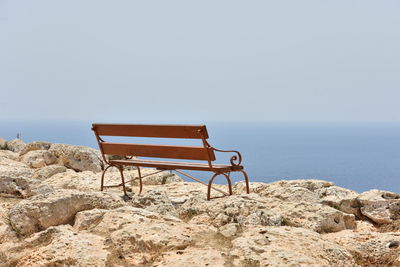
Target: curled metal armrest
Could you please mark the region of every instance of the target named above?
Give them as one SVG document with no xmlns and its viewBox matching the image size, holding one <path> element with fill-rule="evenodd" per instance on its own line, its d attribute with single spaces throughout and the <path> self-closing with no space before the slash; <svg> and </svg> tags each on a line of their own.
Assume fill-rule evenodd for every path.
<svg viewBox="0 0 400 267">
<path fill-rule="evenodd" d="M 240 152 L 233 150 L 222 150 L 214 148 L 212 148 L 214 151 L 221 152 L 235 153 L 238 155 L 234 155 L 230 158 L 230 162 L 232 166 L 238 166 L 240 165 L 242 161 L 242 157 L 240 153 Z"/>
</svg>

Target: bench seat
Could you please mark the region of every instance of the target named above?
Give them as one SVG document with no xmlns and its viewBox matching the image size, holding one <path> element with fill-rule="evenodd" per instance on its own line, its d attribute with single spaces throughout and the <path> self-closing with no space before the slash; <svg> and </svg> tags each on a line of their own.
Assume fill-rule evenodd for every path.
<svg viewBox="0 0 400 267">
<path fill-rule="evenodd" d="M 211 169 L 208 163 L 202 163 L 182 162 L 160 161 L 151 160 L 131 159 L 124 160 L 109 160 L 110 164 L 120 166 L 129 165 L 133 166 L 146 167 L 150 167 L 160 169 L 170 170 L 181 169 L 189 170 L 208 171 L 212 171 L 222 173 L 224 172 L 239 171 L 243 169 L 243 166 L 239 165 L 236 166 L 219 164 L 213 164 Z"/>
</svg>

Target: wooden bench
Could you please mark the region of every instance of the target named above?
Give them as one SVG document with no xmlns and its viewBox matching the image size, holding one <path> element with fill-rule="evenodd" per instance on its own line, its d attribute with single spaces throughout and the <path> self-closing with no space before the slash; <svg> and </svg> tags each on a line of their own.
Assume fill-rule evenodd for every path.
<svg viewBox="0 0 400 267">
<path fill-rule="evenodd" d="M 207 186 L 208 186 L 207 199 L 211 199 L 211 188 L 220 192 L 224 195 L 232 195 L 232 186 L 230 178 L 230 172 L 241 172 L 244 176 L 246 187 L 246 192 L 249 193 L 249 185 L 248 176 L 241 164 L 242 159 L 241 155 L 238 151 L 230 150 L 221 150 L 213 148 L 207 141 L 209 137 L 205 125 L 149 125 L 127 124 L 93 124 L 92 127 L 98 142 L 99 147 L 106 165 L 103 171 L 101 179 L 101 192 L 104 188 L 104 177 L 107 170 L 111 167 L 116 167 L 120 171 L 121 179 L 121 184 L 108 186 L 106 187 L 111 187 L 122 186 L 125 196 L 128 197 L 126 192 L 124 174 L 123 175 L 124 166 L 135 166 L 138 172 L 139 186 L 139 195 L 142 191 L 142 177 L 140 167 L 148 167 L 157 169 L 157 172 L 148 175 L 150 175 L 167 170 L 175 171 Z M 161 145 L 107 142 L 102 139 L 103 136 L 133 137 L 191 139 L 198 139 L 202 141 L 202 146 L 183 146 Z M 182 171 L 183 170 L 206 171 L 214 173 L 207 184 Z M 212 164 L 216 159 L 215 152 L 230 152 L 235 154 L 230 159 L 230 164 Z M 219 175 L 223 175 L 226 179 L 228 184 L 229 194 L 212 186 L 213 181 Z M 188 162 L 166 161 L 146 159 L 140 159 L 136 157 L 143 157 L 188 160 L 201 161 L 203 162 Z M 124 159 L 109 159 L 105 155 L 113 155 L 122 156 Z"/>
</svg>

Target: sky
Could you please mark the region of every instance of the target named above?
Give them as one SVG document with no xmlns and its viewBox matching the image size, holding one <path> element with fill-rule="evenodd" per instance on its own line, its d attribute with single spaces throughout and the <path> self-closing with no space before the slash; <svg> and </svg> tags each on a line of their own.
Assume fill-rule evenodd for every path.
<svg viewBox="0 0 400 267">
<path fill-rule="evenodd" d="M 294 0 L 272 1 L 236 1 L 232 0 L 174 1 L 110 1 L 0 0 L 0 121 L 81 120 L 103 122 L 191 122 L 214 121 L 285 122 L 400 122 L 400 1 L 341 0 L 329 1 Z"/>
</svg>

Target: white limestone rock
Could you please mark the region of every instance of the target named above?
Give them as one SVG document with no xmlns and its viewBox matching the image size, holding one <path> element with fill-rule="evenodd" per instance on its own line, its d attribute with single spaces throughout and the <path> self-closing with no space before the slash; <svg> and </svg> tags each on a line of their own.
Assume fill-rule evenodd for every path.
<svg viewBox="0 0 400 267">
<path fill-rule="evenodd" d="M 5 158 L 10 159 L 16 161 L 18 161 L 19 157 L 19 154 L 11 151 L 9 150 L 0 150 L 0 158 Z"/>
<path fill-rule="evenodd" d="M 52 144 L 48 151 L 54 154 L 57 158 L 57 164 L 62 165 L 68 168 L 72 169 L 76 171 L 84 171 L 101 172 L 103 164 L 100 153 L 99 151 L 92 148 L 87 147 L 83 146 L 78 146 L 63 144 Z"/>
<path fill-rule="evenodd" d="M 0 157 L 0 176 L 12 178 L 18 178 L 16 177 L 27 178 L 31 178 L 35 172 L 25 164 L 8 158 Z"/>
<path fill-rule="evenodd" d="M 20 202 L 9 211 L 9 217 L 11 225 L 16 232 L 21 235 L 28 235 L 46 229 L 51 226 L 72 223 L 77 212 L 97 208 L 104 208 L 102 209 L 115 208 L 124 205 L 124 203 L 121 199 L 109 194 L 97 192 L 88 193 L 72 190 L 63 190 L 59 189 L 48 193 L 36 195 Z"/>
<path fill-rule="evenodd" d="M 361 208 L 361 213 L 365 216 L 369 218 L 376 223 L 381 224 L 386 224 L 390 223 L 394 220 L 400 218 L 400 195 L 392 192 L 379 190 L 374 189 L 363 193 L 358 196 L 357 200 L 359 201 Z"/>
<path fill-rule="evenodd" d="M 47 150 L 50 148 L 51 144 L 52 143 L 40 141 L 35 141 L 30 143 L 29 143 L 25 145 L 23 149 L 19 152 L 20 154 L 20 156 L 22 156 L 31 151 L 38 150 Z"/>
<path fill-rule="evenodd" d="M 257 195 L 251 194 L 252 195 L 241 196 L 235 195 L 225 198 L 215 199 L 208 201 L 199 197 L 192 197 L 181 206 L 179 207 L 178 212 L 180 217 L 193 223 L 209 224 L 218 227 L 222 226 L 229 223 L 237 223 L 241 225 L 281 225 L 283 221 L 281 214 L 267 208 Z"/>
<path fill-rule="evenodd" d="M 229 252 L 229 256 L 233 258 L 233 266 L 269 266 L 273 267 L 288 266 L 335 266 L 339 267 L 356 266 L 355 262 L 351 254 L 345 249 L 333 242 L 327 241 L 319 234 L 308 229 L 289 227 L 277 227 L 271 226 L 269 227 L 250 227 L 245 230 L 242 235 L 232 241 L 232 247 Z"/>
<path fill-rule="evenodd" d="M 20 139 L 17 138 L 7 142 L 7 146 L 8 150 L 10 150 L 14 152 L 18 153 L 24 149 L 26 145 L 27 144 Z"/>
<path fill-rule="evenodd" d="M 33 150 L 24 154 L 21 158 L 21 162 L 22 162 L 28 165 L 29 167 L 34 168 L 41 168 L 52 164 L 56 162 L 57 158 L 51 153 L 47 150 Z"/>
<path fill-rule="evenodd" d="M 51 227 L 44 231 L 35 234 L 12 247 L 0 248 L 0 258 L 3 254 L 3 261 L 0 266 L 106 266 L 108 258 L 110 254 L 106 249 L 104 237 L 88 233 L 80 232 L 74 232 L 70 225 L 60 225 Z"/>
<path fill-rule="evenodd" d="M 381 233 L 374 231 L 357 231 L 345 230 L 340 232 L 327 234 L 323 235 L 323 238 L 336 243 L 350 252 L 357 261 L 360 266 L 400 266 L 400 260 L 399 256 L 400 248 L 400 232 L 393 232 Z"/>
<path fill-rule="evenodd" d="M 33 176 L 33 178 L 41 180 L 44 180 L 49 178 L 56 174 L 61 173 L 65 173 L 67 170 L 67 168 L 63 166 L 55 165 L 50 165 L 36 170 Z"/>
<path fill-rule="evenodd" d="M 140 195 L 134 195 L 129 203 L 134 207 L 141 208 L 157 213 L 164 214 L 168 214 L 174 216 L 178 216 L 176 210 L 168 196 L 165 191 L 162 188 L 152 189 L 146 191 Z"/>
</svg>

